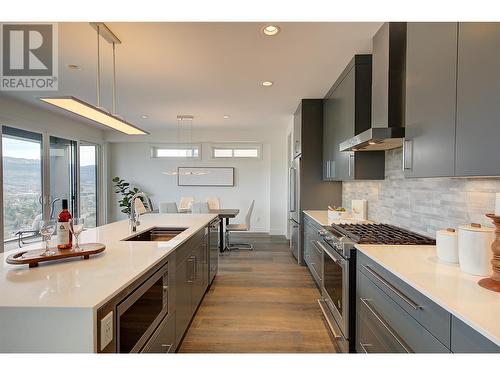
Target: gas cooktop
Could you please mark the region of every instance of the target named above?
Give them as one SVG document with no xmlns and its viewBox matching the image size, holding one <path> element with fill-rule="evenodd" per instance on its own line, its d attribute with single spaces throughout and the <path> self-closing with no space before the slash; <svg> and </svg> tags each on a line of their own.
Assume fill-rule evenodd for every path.
<svg viewBox="0 0 500 375">
<path fill-rule="evenodd" d="M 431 238 L 394 226 L 386 224 L 332 224 L 331 227 L 334 234 L 336 232 L 342 236 L 346 236 L 354 242 L 361 244 L 376 244 L 399 245 L 435 245 L 435 240 Z"/>
</svg>

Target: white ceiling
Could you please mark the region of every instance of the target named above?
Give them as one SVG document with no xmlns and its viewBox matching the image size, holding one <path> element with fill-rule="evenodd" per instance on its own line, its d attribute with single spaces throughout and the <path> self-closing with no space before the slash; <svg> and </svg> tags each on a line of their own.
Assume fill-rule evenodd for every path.
<svg viewBox="0 0 500 375">
<path fill-rule="evenodd" d="M 281 32 L 273 37 L 264 36 L 260 30 L 264 23 L 108 23 L 109 28 L 123 41 L 117 48 L 117 112 L 128 121 L 154 134 L 161 129 L 175 127 L 177 114 L 195 115 L 194 125 L 198 128 L 262 128 L 287 126 L 300 98 L 322 98 L 353 55 L 371 52 L 371 38 L 382 23 L 280 23 Z M 56 95 L 72 95 L 92 103 L 96 102 L 96 33 L 88 23 L 59 23 L 59 91 Z M 103 107 L 111 109 L 111 46 L 101 38 Z M 7 95 L 53 110 L 38 100 L 39 96 L 56 94 L 53 92 L 2 92 Z M 275 84 L 267 89 L 259 84 L 266 79 Z M 67 64 L 78 64 L 82 70 L 68 70 Z M 230 120 L 224 120 L 223 115 L 230 115 Z"/>
</svg>

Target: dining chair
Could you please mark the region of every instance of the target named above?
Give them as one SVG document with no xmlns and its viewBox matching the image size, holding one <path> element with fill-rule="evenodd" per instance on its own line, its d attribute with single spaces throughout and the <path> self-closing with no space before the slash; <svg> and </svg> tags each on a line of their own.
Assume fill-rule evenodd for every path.
<svg viewBox="0 0 500 375">
<path fill-rule="evenodd" d="M 195 214 L 204 213 L 209 213 L 209 206 L 207 202 L 195 202 L 192 204 L 191 213 Z"/>
<path fill-rule="evenodd" d="M 220 202 L 219 198 L 215 197 L 210 197 L 206 198 L 206 203 L 207 201 L 210 210 L 219 210 L 220 208 Z"/>
<path fill-rule="evenodd" d="M 174 213 L 178 213 L 178 210 L 176 202 L 160 202 L 159 205 L 159 213 L 161 214 Z"/>
<path fill-rule="evenodd" d="M 192 197 L 181 197 L 181 199 L 179 205 L 179 211 L 187 211 L 191 209 L 191 206 L 194 201 L 194 198 Z"/>
<path fill-rule="evenodd" d="M 247 250 L 253 250 L 253 245 L 249 243 L 231 243 L 230 236 L 230 232 L 249 232 L 251 224 L 251 219 L 253 211 L 255 200 L 252 200 L 248 210 L 245 217 L 245 222 L 241 224 L 230 224 L 226 226 L 226 238 L 227 248 L 230 250 L 240 250 L 238 249 Z"/>
</svg>

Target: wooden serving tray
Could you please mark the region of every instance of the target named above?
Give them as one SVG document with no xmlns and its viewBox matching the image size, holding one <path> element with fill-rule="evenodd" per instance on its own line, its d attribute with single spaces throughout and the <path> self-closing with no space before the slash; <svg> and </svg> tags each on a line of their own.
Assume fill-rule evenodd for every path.
<svg viewBox="0 0 500 375">
<path fill-rule="evenodd" d="M 52 261 L 69 258 L 81 257 L 84 259 L 89 259 L 90 255 L 98 254 L 105 250 L 105 245 L 100 243 L 85 243 L 80 245 L 81 251 L 75 252 L 71 249 L 60 250 L 56 247 L 52 247 L 49 249 L 57 252 L 54 255 L 42 256 L 39 255 L 44 252 L 45 248 L 35 249 L 37 250 L 21 251 L 7 257 L 6 262 L 10 264 L 21 265 L 28 264 L 30 268 L 37 267 L 40 262 Z"/>
</svg>

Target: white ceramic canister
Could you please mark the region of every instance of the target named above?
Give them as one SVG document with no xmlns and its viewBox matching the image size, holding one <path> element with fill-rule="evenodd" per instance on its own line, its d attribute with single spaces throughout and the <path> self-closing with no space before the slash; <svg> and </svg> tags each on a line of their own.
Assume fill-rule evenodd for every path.
<svg viewBox="0 0 500 375">
<path fill-rule="evenodd" d="M 459 227 L 458 236 L 458 244 L 459 262 L 461 270 L 474 275 L 483 276 L 488 276 L 491 272 L 491 263 L 492 255 L 491 246 L 494 240 L 494 229 L 489 227 L 485 227 L 478 224 L 472 224 L 470 225 L 464 225 Z"/>
<path fill-rule="evenodd" d="M 459 263 L 458 248 L 458 234 L 456 230 L 452 228 L 449 228 L 445 230 L 440 230 L 436 232 L 436 245 L 437 255 L 439 259 L 445 262 L 452 263 Z"/>
</svg>

